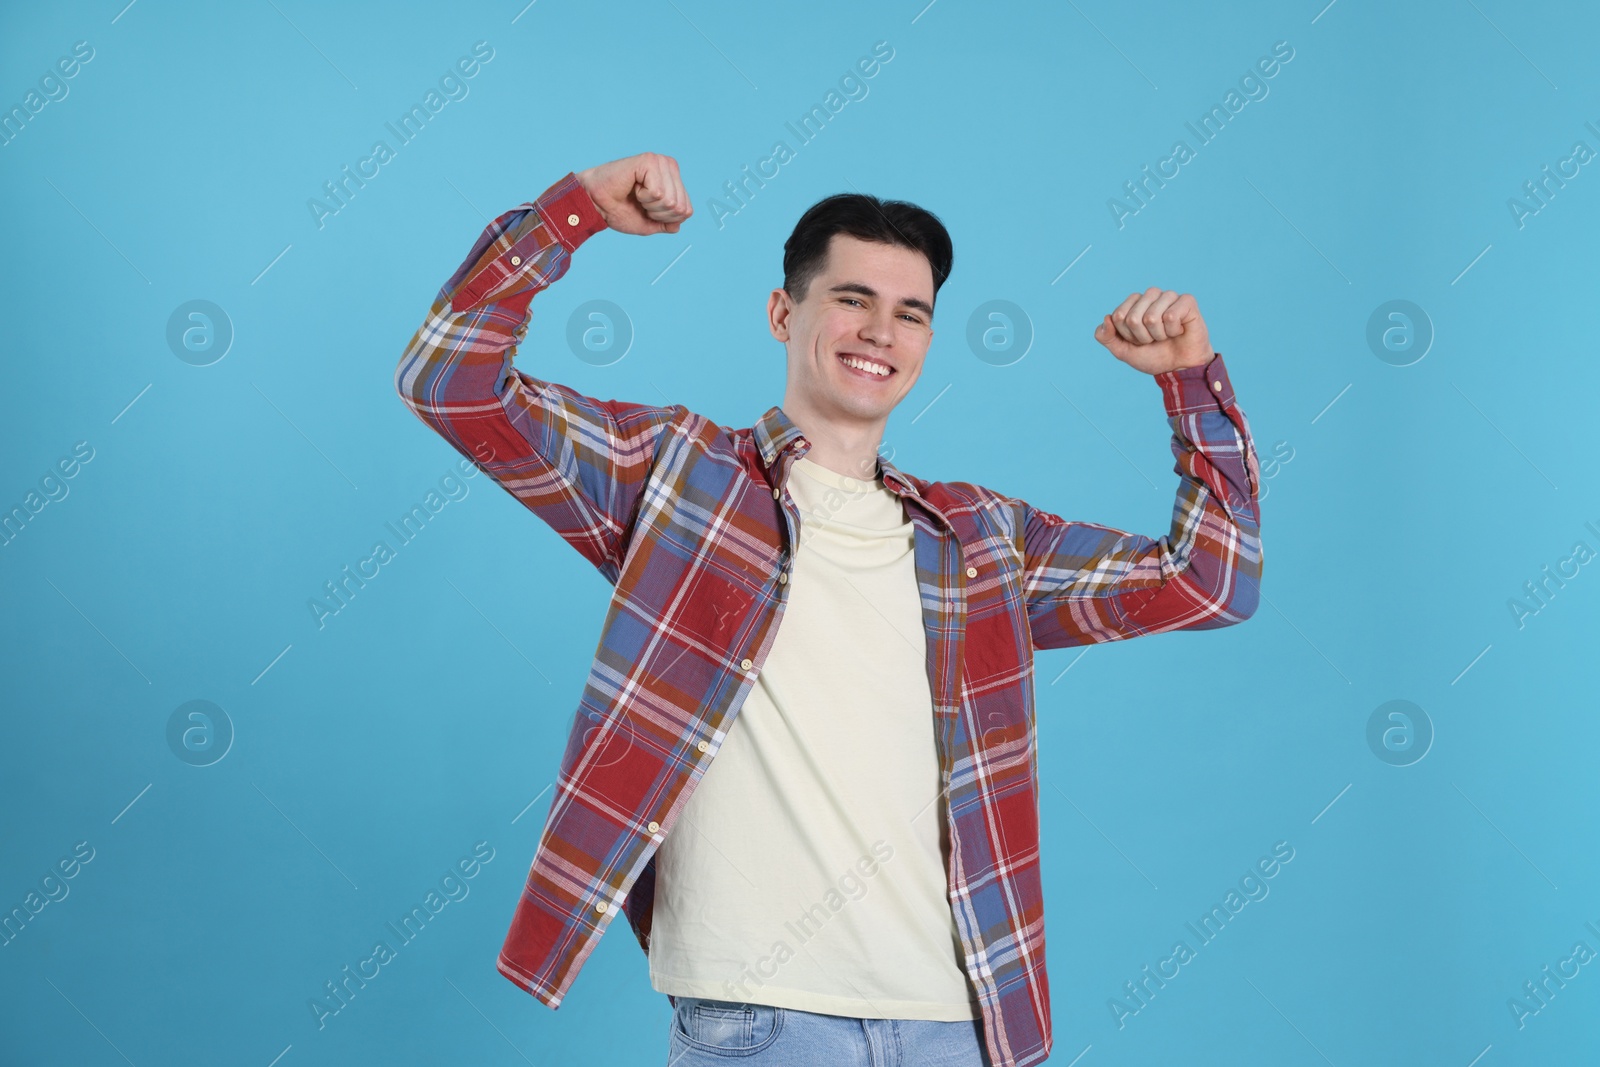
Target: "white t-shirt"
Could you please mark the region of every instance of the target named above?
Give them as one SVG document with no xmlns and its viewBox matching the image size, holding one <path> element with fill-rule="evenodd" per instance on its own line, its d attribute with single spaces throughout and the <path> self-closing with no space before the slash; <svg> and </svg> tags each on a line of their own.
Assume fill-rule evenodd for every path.
<svg viewBox="0 0 1600 1067">
<path fill-rule="evenodd" d="M 947 888 L 947 851 L 921 605 L 914 564 L 914 533 L 899 499 L 880 482 L 849 478 L 802 457 L 793 463 L 788 487 L 803 517 L 784 612 L 767 661 L 718 752 L 658 851 L 649 961 L 652 985 L 658 992 L 773 1005 L 833 1015 L 961 1021 L 980 1017 L 964 970 Z"/>
</svg>

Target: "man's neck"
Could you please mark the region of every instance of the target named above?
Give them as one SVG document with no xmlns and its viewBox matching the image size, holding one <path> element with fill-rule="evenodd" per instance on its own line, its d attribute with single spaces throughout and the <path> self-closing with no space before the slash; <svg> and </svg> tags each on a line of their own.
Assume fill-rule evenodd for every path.
<svg viewBox="0 0 1600 1067">
<path fill-rule="evenodd" d="M 883 423 L 837 422 L 801 408 L 793 409 L 787 403 L 781 406 L 811 445 L 804 458 L 836 473 L 864 481 L 874 480 L 877 476 L 878 450 L 882 440 L 884 428 Z"/>
</svg>

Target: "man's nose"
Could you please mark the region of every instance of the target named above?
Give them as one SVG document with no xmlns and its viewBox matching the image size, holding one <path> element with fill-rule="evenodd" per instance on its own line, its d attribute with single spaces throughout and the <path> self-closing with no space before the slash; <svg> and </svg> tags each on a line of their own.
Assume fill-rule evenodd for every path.
<svg viewBox="0 0 1600 1067">
<path fill-rule="evenodd" d="M 887 313 L 876 313 L 867 317 L 861 329 L 860 334 L 864 339 L 868 339 L 880 346 L 886 346 L 892 343 L 893 329 L 893 324 Z"/>
</svg>

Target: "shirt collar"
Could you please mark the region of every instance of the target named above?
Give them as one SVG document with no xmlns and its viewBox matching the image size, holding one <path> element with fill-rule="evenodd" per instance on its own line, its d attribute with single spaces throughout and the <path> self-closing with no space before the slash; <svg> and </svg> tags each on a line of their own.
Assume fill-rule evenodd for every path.
<svg viewBox="0 0 1600 1067">
<path fill-rule="evenodd" d="M 798 427 L 779 406 L 772 406 L 757 422 L 754 429 L 755 437 L 764 467 L 771 469 L 777 456 L 795 442 L 799 441 L 798 455 L 802 455 L 811 447 Z"/>
<path fill-rule="evenodd" d="M 810 450 L 810 444 L 798 427 L 779 406 L 773 406 L 763 414 L 754 427 L 754 434 L 763 464 L 768 470 L 772 470 L 779 456 L 793 446 L 797 459 Z M 886 484 L 896 483 L 902 495 L 908 495 L 942 518 L 943 514 L 923 497 L 909 478 L 891 463 L 889 459 L 878 454 L 876 475 L 883 478 Z"/>
</svg>

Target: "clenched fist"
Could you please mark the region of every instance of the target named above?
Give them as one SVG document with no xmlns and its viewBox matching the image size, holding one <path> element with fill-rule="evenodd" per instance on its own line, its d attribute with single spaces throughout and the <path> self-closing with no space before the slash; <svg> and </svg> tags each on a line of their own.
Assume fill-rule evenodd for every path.
<svg viewBox="0 0 1600 1067">
<path fill-rule="evenodd" d="M 1117 358 L 1138 370 L 1152 375 L 1210 363 L 1214 353 L 1209 342 L 1207 329 L 1192 296 L 1152 287 L 1143 293 L 1133 293 L 1095 329 L 1095 338 Z"/>
<path fill-rule="evenodd" d="M 692 215 L 693 209 L 680 178 L 677 163 L 672 157 L 654 153 L 643 153 L 587 169 L 574 175 L 594 202 L 607 226 L 623 233 L 641 235 L 678 232 L 681 222 Z"/>
</svg>

